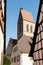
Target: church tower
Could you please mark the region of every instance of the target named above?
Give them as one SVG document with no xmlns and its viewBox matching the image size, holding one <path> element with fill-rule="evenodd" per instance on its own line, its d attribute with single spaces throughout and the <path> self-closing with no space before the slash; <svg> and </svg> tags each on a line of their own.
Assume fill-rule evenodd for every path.
<svg viewBox="0 0 43 65">
<path fill-rule="evenodd" d="M 17 29 L 17 38 L 20 39 L 23 35 L 31 37 L 33 37 L 33 36 L 35 25 L 33 17 L 31 13 L 27 11 L 23 10 L 23 8 L 20 8 L 19 16 L 18 20 Z"/>
</svg>

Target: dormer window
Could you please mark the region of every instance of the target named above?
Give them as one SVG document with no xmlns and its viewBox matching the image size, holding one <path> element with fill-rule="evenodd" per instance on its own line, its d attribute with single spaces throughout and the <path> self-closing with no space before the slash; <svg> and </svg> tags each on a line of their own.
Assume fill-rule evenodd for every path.
<svg viewBox="0 0 43 65">
<path fill-rule="evenodd" d="M 27 33 L 29 30 L 28 24 L 27 23 Z"/>
<path fill-rule="evenodd" d="M 32 34 L 32 26 L 30 26 L 30 31 Z"/>
</svg>

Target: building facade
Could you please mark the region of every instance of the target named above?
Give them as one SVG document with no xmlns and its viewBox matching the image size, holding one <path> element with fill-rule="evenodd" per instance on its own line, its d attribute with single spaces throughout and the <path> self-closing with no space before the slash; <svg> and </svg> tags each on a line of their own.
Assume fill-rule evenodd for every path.
<svg viewBox="0 0 43 65">
<path fill-rule="evenodd" d="M 28 56 L 28 52 L 30 52 L 30 46 L 28 42 L 31 41 L 32 41 L 30 37 L 23 36 L 13 48 L 12 50 L 11 59 L 11 65 L 29 65 L 27 64 L 32 65 L 33 65 L 33 60 L 29 57 Z"/>
<path fill-rule="evenodd" d="M 31 47 L 30 55 L 29 56 L 33 57 L 34 61 L 34 65 L 43 65 L 43 0 L 40 0 L 40 2 L 38 14 L 36 25 L 35 32 L 37 33 L 34 33 L 33 44 Z"/>
<path fill-rule="evenodd" d="M 33 65 L 33 59 L 29 57 L 28 56 L 28 52 L 30 52 L 30 47 L 31 49 L 30 42 L 32 43 L 32 39 L 30 38 L 33 38 L 34 30 L 35 27 L 34 20 L 31 13 L 26 11 L 21 8 L 20 9 L 19 16 L 17 26 L 17 44 L 13 47 L 11 57 L 11 65 L 29 65 L 27 64 L 32 65 Z"/>
<path fill-rule="evenodd" d="M 10 38 L 6 51 L 6 55 L 11 59 L 11 55 L 13 47 L 13 46 L 17 44 L 17 39 L 14 39 Z"/>
<path fill-rule="evenodd" d="M 0 0 L 0 65 L 3 65 L 3 60 L 4 48 L 4 17 L 3 14 L 4 16 L 3 11 L 2 0 Z M 4 1 L 3 2 L 4 4 Z"/>
</svg>

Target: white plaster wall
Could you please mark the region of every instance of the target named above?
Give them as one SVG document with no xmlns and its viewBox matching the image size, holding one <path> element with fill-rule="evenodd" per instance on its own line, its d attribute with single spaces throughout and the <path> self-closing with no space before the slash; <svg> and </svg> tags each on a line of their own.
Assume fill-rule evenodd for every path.
<svg viewBox="0 0 43 65">
<path fill-rule="evenodd" d="M 24 19 L 23 24 L 23 34 L 27 35 L 25 36 L 29 36 L 33 37 L 33 33 L 30 32 L 30 26 L 32 25 L 33 32 L 34 32 L 35 26 L 35 24 L 28 21 L 25 21 Z M 28 23 L 29 27 L 29 32 L 27 32 L 27 28 L 26 28 Z"/>
<path fill-rule="evenodd" d="M 1 29 L 1 25 L 0 27 L 0 64 L 1 62 L 1 53 L 3 52 L 4 46 L 4 41 L 3 34 Z"/>
<path fill-rule="evenodd" d="M 20 50 L 19 49 L 14 53 L 13 54 L 13 50 L 17 45 L 18 47 L 18 44 L 14 46 L 12 50 L 11 58 L 15 59 L 14 58 L 16 55 L 16 62 L 12 61 L 14 62 L 10 64 L 12 65 L 20 65 L 20 61 L 17 61 L 17 56 L 20 55 Z"/>
<path fill-rule="evenodd" d="M 33 65 L 33 60 L 30 60 L 30 57 L 28 57 L 29 53 L 21 53 L 19 47 L 18 49 L 14 54 L 12 49 L 11 59 L 12 57 L 14 60 L 15 55 L 16 57 L 16 62 L 12 61 L 14 62 L 10 64 L 13 65 Z M 20 61 L 17 61 L 17 56 L 20 55 Z M 13 49 L 14 49 L 18 44 L 14 46 Z"/>
<path fill-rule="evenodd" d="M 33 60 L 30 60 L 30 57 L 28 57 L 28 53 L 21 53 L 20 57 L 21 61 L 20 59 L 20 65 L 33 65 Z"/>
</svg>

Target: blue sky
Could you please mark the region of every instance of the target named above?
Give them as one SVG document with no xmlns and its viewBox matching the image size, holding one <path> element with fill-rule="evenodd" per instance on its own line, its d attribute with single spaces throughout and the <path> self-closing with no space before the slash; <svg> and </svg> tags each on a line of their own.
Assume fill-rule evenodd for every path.
<svg viewBox="0 0 43 65">
<path fill-rule="evenodd" d="M 8 42 L 10 38 L 17 39 L 17 25 L 19 13 L 20 8 L 22 7 L 23 9 L 28 11 L 32 13 L 35 23 L 36 21 L 38 11 L 39 3 L 40 0 L 7 0 L 7 13 L 6 26 L 6 47 L 8 44 Z"/>
</svg>

